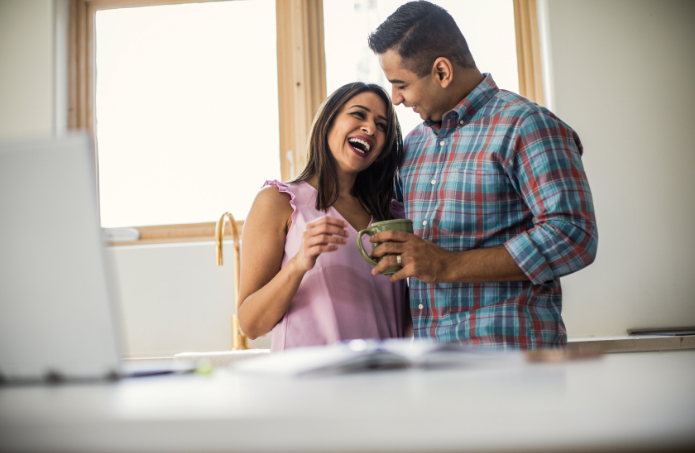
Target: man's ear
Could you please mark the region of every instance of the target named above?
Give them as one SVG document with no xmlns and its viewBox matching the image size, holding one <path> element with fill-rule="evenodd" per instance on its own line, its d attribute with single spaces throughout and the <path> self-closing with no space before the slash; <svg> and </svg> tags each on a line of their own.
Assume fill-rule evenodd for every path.
<svg viewBox="0 0 695 453">
<path fill-rule="evenodd" d="M 432 75 L 434 79 L 439 83 L 442 88 L 447 88 L 453 81 L 453 66 L 450 60 L 444 57 L 439 57 L 434 61 L 432 69 Z"/>
</svg>

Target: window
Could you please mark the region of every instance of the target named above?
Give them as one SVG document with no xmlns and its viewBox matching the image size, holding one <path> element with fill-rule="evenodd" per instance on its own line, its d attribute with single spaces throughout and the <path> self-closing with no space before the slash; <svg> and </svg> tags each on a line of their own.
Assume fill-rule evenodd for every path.
<svg viewBox="0 0 695 453">
<path fill-rule="evenodd" d="M 238 221 L 243 219 L 260 182 L 279 173 L 282 180 L 294 178 L 304 167 L 306 137 L 315 113 L 328 92 L 351 80 L 375 80 L 390 89 L 366 44 L 366 36 L 403 1 L 396 0 L 161 0 L 70 0 L 69 128 L 89 130 L 98 140 L 104 226 L 160 224 L 141 228 L 141 243 L 212 239 L 215 219 L 225 211 L 232 211 Z M 514 78 L 495 65 L 514 66 L 514 53 L 510 51 L 510 0 L 434 0 L 449 10 L 463 28 L 480 69 L 493 74 L 500 87 L 515 90 Z M 535 0 L 512 0 L 520 94 L 543 103 Z M 207 25 L 193 34 L 185 25 L 186 18 L 174 19 L 174 11 L 185 11 Z M 253 31 L 236 35 L 231 26 L 239 17 L 230 10 L 250 15 L 238 27 L 254 24 Z M 405 133 L 420 120 L 411 112 L 398 112 Z M 495 32 L 487 22 L 477 38 L 473 30 L 478 17 L 495 16 Z M 486 62 L 488 43 L 503 49 L 507 56 Z M 243 90 L 224 81 L 228 73 L 230 82 L 238 69 L 244 74 Z M 150 108 L 154 105 L 166 105 L 163 120 Z M 152 182 L 160 173 L 169 175 L 169 182 Z M 206 10 L 216 12 L 210 20 L 197 15 Z M 276 61 L 277 91 L 270 78 Z M 192 81 L 192 91 L 180 89 L 184 81 Z M 204 174 L 202 182 L 193 181 L 191 173 Z M 471 14 L 469 8 L 483 8 L 489 12 Z M 157 198 L 165 192 L 172 196 L 167 202 Z M 129 133 L 116 119 L 134 128 Z M 137 199 L 146 200 L 142 207 L 134 206 Z M 211 47 L 200 42 L 207 35 Z M 133 105 L 143 98 L 149 105 Z M 124 61 L 135 67 L 125 71 Z M 240 59 L 242 68 L 230 63 Z M 188 54 L 189 65 L 180 62 Z M 160 218 L 152 214 L 162 207 Z M 132 49 L 123 50 L 129 39 Z M 137 138 L 135 132 L 151 134 Z M 125 27 L 126 36 L 116 36 Z M 147 71 L 162 70 L 159 76 Z M 236 112 L 234 102 L 243 105 Z M 183 162 L 177 171 L 172 165 Z M 217 157 L 207 153 L 217 149 Z M 235 116 L 241 109 L 247 115 Z M 158 40 L 163 47 L 153 47 Z M 223 113 L 209 113 L 221 108 Z M 190 209 L 182 206 L 192 201 Z"/>
<path fill-rule="evenodd" d="M 257 0 L 199 3 L 104 10 L 96 13 L 96 98 L 95 109 L 102 227 L 198 223 L 215 219 L 227 210 L 244 219 L 263 180 L 280 178 L 275 9 L 274 1 Z"/>
<path fill-rule="evenodd" d="M 354 81 L 378 83 L 391 93 L 391 86 L 385 78 L 377 60 L 367 43 L 367 38 L 387 17 L 408 0 L 364 0 L 344 1 L 324 0 L 324 10 L 327 90 L 329 94 L 344 84 Z M 514 5 L 512 0 L 429 0 L 448 11 L 461 29 L 480 70 L 491 73 L 499 87 L 515 92 L 519 92 L 514 16 Z M 422 121 L 419 115 L 400 105 L 396 109 L 404 136 Z"/>
</svg>

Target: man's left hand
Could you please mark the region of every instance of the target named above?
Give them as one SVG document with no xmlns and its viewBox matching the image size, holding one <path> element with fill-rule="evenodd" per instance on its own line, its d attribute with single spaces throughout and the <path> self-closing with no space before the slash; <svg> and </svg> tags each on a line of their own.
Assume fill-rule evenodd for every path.
<svg viewBox="0 0 695 453">
<path fill-rule="evenodd" d="M 398 255 L 400 258 L 402 269 L 392 275 L 390 279 L 393 282 L 409 277 L 413 277 L 423 282 L 434 283 L 446 281 L 445 272 L 447 268 L 446 264 L 451 253 L 436 245 L 413 234 L 395 230 L 383 231 L 370 237 L 370 243 L 383 243 L 372 251 L 371 255 L 373 259 L 383 258 L 372 271 L 372 275 L 378 275 L 388 268 L 398 266 Z"/>
</svg>

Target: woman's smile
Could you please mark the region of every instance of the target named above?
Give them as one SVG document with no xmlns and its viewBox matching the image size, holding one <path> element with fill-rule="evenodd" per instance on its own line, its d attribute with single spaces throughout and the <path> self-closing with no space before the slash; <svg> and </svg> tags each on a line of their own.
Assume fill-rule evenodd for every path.
<svg viewBox="0 0 695 453">
<path fill-rule="evenodd" d="M 356 136 L 348 138 L 348 142 L 351 149 L 356 154 L 362 157 L 366 157 L 370 153 L 373 146 L 373 141 L 363 136 Z"/>
</svg>

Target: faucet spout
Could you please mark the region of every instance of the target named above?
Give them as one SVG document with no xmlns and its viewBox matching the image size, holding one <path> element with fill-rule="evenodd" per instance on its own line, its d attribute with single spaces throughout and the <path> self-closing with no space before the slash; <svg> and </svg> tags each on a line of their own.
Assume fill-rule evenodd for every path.
<svg viewBox="0 0 695 453">
<path fill-rule="evenodd" d="M 232 316 L 232 350 L 239 350 L 248 349 L 248 339 L 245 334 L 241 331 L 238 318 L 238 312 L 240 304 L 239 295 L 240 269 L 240 255 L 239 234 L 237 224 L 231 213 L 225 212 L 217 222 L 215 238 L 216 246 L 216 263 L 218 266 L 223 265 L 223 239 L 226 222 L 230 222 L 234 246 L 233 250 L 234 254 L 235 266 L 234 286 L 236 303 L 235 304 L 235 312 Z"/>
</svg>

